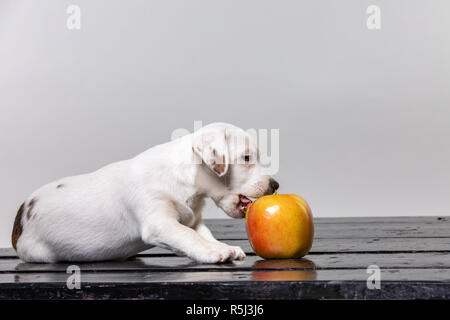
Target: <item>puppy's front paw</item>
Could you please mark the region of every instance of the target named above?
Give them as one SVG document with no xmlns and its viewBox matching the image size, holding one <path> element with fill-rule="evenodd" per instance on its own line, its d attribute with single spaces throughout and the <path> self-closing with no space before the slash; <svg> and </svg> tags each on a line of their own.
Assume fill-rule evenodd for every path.
<svg viewBox="0 0 450 320">
<path fill-rule="evenodd" d="M 238 246 L 231 246 L 225 243 L 219 242 L 219 245 L 227 248 L 232 251 L 231 260 L 244 260 L 246 256 L 245 252 Z"/>
<path fill-rule="evenodd" d="M 229 246 L 232 248 L 233 252 L 233 259 L 236 260 L 244 260 L 246 256 L 245 252 L 239 247 L 237 246 Z"/>
<path fill-rule="evenodd" d="M 240 249 L 239 247 L 233 247 L 226 245 L 218 245 L 204 252 L 193 257 L 197 261 L 203 263 L 223 263 L 229 261 L 235 260 L 239 256 L 245 255 L 241 249 L 241 255 L 235 248 Z"/>
</svg>

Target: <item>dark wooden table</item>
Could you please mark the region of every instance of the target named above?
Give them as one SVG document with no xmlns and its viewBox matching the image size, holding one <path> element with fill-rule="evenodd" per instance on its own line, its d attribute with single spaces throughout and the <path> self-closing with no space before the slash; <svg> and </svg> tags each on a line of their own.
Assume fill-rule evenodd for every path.
<svg viewBox="0 0 450 320">
<path fill-rule="evenodd" d="M 19 260 L 12 249 L 0 249 L 0 299 L 226 299 L 377 299 L 381 298 L 398 299 L 450 299 L 450 218 L 438 217 L 390 217 L 386 218 L 342 218 L 338 219 L 324 218 L 315 220 L 315 238 L 312 250 L 305 258 L 294 260 L 263 260 L 254 254 L 247 239 L 244 220 L 212 220 L 206 221 L 216 237 L 227 243 L 241 246 L 247 253 L 246 261 L 215 265 L 198 264 L 184 257 L 179 257 L 168 251 L 157 248 L 144 252 L 133 259 L 123 262 L 88 263 L 79 265 L 81 272 L 81 289 L 70 289 L 65 285 L 70 274 L 66 273 L 69 264 L 27 264 Z M 377 265 L 381 271 L 380 289 L 368 289 L 367 280 L 370 275 L 366 269 L 371 265 Z"/>
</svg>

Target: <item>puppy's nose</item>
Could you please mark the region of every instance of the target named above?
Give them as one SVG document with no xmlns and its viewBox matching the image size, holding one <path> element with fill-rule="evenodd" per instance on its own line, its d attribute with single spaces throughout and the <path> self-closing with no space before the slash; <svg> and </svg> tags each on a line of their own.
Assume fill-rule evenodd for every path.
<svg viewBox="0 0 450 320">
<path fill-rule="evenodd" d="M 275 190 L 279 189 L 279 183 L 275 180 L 272 178 L 271 177 L 269 182 L 271 189 L 272 187 L 272 192 L 275 192 Z"/>
</svg>

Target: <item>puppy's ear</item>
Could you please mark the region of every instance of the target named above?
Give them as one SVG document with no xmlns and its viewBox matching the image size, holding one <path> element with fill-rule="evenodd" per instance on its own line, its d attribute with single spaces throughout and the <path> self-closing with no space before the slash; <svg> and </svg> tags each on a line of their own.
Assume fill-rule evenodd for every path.
<svg viewBox="0 0 450 320">
<path fill-rule="evenodd" d="M 227 135 L 225 129 L 220 131 L 200 132 L 194 135 L 193 146 L 192 148 L 195 154 L 197 154 L 208 167 L 215 173 L 220 177 L 225 175 L 228 170 L 229 157 L 228 152 Z"/>
</svg>

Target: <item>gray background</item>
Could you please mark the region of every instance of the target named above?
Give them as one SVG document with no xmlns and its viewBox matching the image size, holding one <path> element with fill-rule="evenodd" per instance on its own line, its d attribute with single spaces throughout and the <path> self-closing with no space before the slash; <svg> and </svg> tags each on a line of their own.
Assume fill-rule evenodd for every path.
<svg viewBox="0 0 450 320">
<path fill-rule="evenodd" d="M 156 144 L 167 141 L 175 128 L 193 129 L 193 120 L 230 122 L 244 128 L 280 128 L 280 170 L 277 177 L 281 184 L 280 192 L 299 193 L 309 201 L 316 217 L 335 216 L 449 215 L 450 149 L 450 3 L 446 1 L 366 1 L 362 0 L 342 1 L 180 0 L 162 1 L 36 1 L 0 0 L 0 197 L 0 246 L 9 246 L 10 232 L 17 208 L 27 195 L 41 185 L 60 177 L 92 171 L 113 161 L 128 158 Z M 371 4 L 380 5 L 382 15 L 382 30 L 372 32 L 366 28 L 366 7 Z M 80 31 L 69 31 L 66 26 L 68 4 L 78 4 L 82 11 L 82 26 Z M 205 213 L 206 217 L 226 217 L 210 204 Z"/>
</svg>

